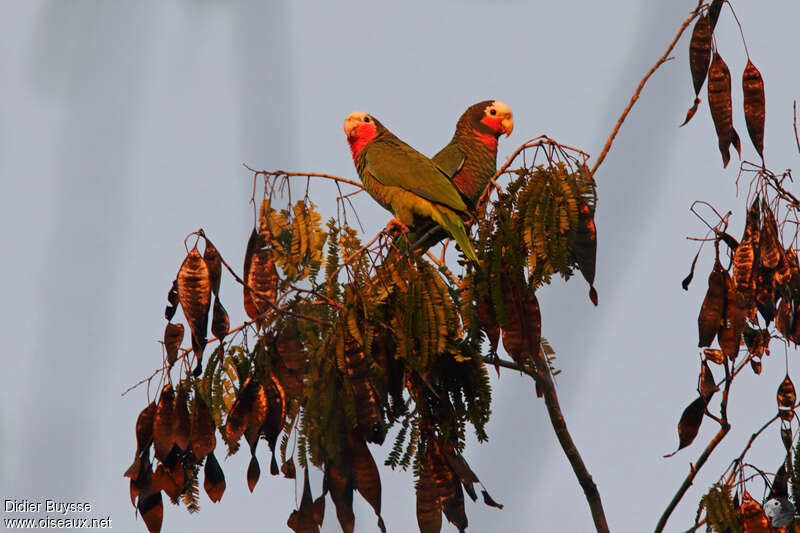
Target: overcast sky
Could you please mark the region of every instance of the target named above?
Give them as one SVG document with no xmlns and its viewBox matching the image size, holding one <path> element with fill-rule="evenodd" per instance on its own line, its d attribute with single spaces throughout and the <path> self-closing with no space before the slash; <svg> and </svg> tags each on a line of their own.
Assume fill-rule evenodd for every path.
<svg viewBox="0 0 800 533">
<path fill-rule="evenodd" d="M 0 24 L 0 227 L 5 256 L 0 267 L 4 305 L 0 308 L 3 378 L 0 406 L 0 497 L 90 502 L 94 517 L 111 516 L 116 531 L 147 531 L 130 506 L 124 472 L 134 455 L 134 419 L 147 402 L 144 388 L 121 398 L 120 393 L 159 366 L 165 295 L 184 256 L 183 237 L 202 226 L 231 264 L 240 266 L 251 225 L 251 175 L 242 167 L 318 171 L 356 178 L 342 128 L 343 118 L 354 109 L 371 113 L 407 142 L 431 156 L 449 140 L 459 114 L 474 102 L 490 98 L 503 100 L 514 109 L 515 133 L 500 143 L 500 160 L 527 139 L 543 134 L 596 155 L 642 75 L 664 51 L 695 2 L 488 2 L 226 2 L 206 0 L 164 2 L 7 1 Z M 679 289 L 697 247 L 684 237 L 703 235 L 703 225 L 687 211 L 693 199 L 710 200 L 723 212 L 731 208 L 733 234 L 742 232 L 744 196 L 736 197 L 737 158 L 723 171 L 709 112 L 704 105 L 689 126 L 677 129 L 694 96 L 687 63 L 688 31 L 667 63 L 653 76 L 598 174 L 598 309 L 590 305 L 584 280 L 557 281 L 540 292 L 544 335 L 557 351 L 558 387 L 568 426 L 601 492 L 612 531 L 649 531 L 716 428 L 706 420 L 696 443 L 670 460 L 661 457 L 677 447 L 677 418 L 695 395 L 698 360 L 696 322 L 712 257 L 704 254 L 689 292 Z M 553 434 L 542 401 L 536 399 L 530 379 L 507 372 L 496 381 L 488 444 L 468 443 L 467 460 L 504 510 L 468 503 L 469 531 L 587 531 L 593 528 L 587 504 Z M 800 84 L 796 58 L 800 3 L 778 0 L 769 3 L 735 2 L 753 61 L 764 75 L 767 95 L 766 158 L 773 171 L 798 165 L 791 127 L 791 102 Z M 217 532 L 227 527 L 282 531 L 295 501 L 294 483 L 264 475 L 252 496 L 245 487 L 246 453 L 222 462 L 228 487 L 221 503 L 212 505 L 203 493 L 199 515 L 165 504 L 164 532 Z M 761 375 L 737 378 L 729 410 L 733 428 L 673 516 L 668 531 L 688 528 L 700 497 L 743 446 L 752 431 L 775 412 L 774 392 L 785 371 L 783 349 L 776 346 Z M 743 126 L 740 79 L 746 60 L 735 21 L 726 7 L 717 26 L 718 46 L 733 76 L 734 121 L 747 160 L 757 159 Z M 389 532 L 416 530 L 412 475 L 382 471 L 384 516 Z M 776 426 L 755 447 L 752 461 L 768 471 L 778 466 L 782 450 Z M 355 203 L 370 235 L 383 226 L 390 216 L 364 194 Z M 224 276 L 222 297 L 235 324 L 243 319 L 240 288 Z M 357 531 L 375 531 L 375 516 L 357 495 Z M 326 217 L 335 208 L 328 193 L 316 197 Z M 324 532 L 340 530 L 329 505 Z M 372 448 L 381 463 L 389 450 Z"/>
</svg>

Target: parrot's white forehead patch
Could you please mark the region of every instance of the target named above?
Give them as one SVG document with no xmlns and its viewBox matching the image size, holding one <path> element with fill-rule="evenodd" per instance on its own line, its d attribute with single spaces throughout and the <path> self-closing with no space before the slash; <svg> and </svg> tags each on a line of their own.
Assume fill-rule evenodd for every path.
<svg viewBox="0 0 800 533">
<path fill-rule="evenodd" d="M 490 105 L 486 107 L 485 112 L 488 115 L 492 109 L 495 110 L 496 114 L 503 116 L 512 116 L 512 112 L 509 106 L 504 103 L 500 101 L 493 101 Z"/>
</svg>

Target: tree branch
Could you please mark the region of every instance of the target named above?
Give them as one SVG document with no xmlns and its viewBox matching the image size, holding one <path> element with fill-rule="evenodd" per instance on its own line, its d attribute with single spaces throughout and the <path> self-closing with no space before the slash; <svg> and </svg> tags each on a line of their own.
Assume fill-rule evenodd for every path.
<svg viewBox="0 0 800 533">
<path fill-rule="evenodd" d="M 497 358 L 483 357 L 484 362 L 525 373 L 533 378 L 544 395 L 545 403 L 552 426 L 560 444 L 585 494 L 598 533 L 608 533 L 609 529 L 602 504 L 600 494 L 570 434 L 565 421 L 547 362 L 540 352 L 532 356 L 534 363 L 535 371 L 522 367 L 514 362 Z"/>
<path fill-rule="evenodd" d="M 700 0 L 697 6 L 689 17 L 683 22 L 674 38 L 663 55 L 651 68 L 641 80 L 625 109 L 623 111 L 590 172 L 593 177 L 596 171 L 607 155 L 616 136 L 622 124 L 635 103 L 638 99 L 646 83 L 652 75 L 662 64 L 671 59 L 669 56 L 682 34 L 688 26 L 698 16 L 703 0 Z"/>
</svg>

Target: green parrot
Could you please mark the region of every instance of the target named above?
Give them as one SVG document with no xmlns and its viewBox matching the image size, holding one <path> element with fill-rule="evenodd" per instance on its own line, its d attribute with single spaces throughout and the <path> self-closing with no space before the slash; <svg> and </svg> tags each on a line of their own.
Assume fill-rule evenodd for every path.
<svg viewBox="0 0 800 533">
<path fill-rule="evenodd" d="M 428 158 L 399 139 L 375 119 L 366 113 L 355 112 L 348 115 L 344 123 L 344 128 L 358 174 L 367 192 L 380 204 L 396 216 L 389 225 L 399 225 L 407 233 L 408 227 L 430 220 L 442 227 L 458 244 L 467 258 L 477 264 L 478 260 L 461 218 L 468 215 L 467 207 L 456 188 L 444 173 Z"/>
<path fill-rule="evenodd" d="M 513 130 L 513 115 L 510 107 L 498 100 L 486 100 L 470 106 L 459 118 L 452 140 L 432 158 L 433 162 L 452 180 L 467 205 L 470 212 L 474 213 L 479 199 L 485 190 L 496 170 L 497 149 L 499 136 L 503 134 L 510 135 Z M 426 249 L 434 245 L 447 236 L 432 224 L 428 224 L 416 229 L 413 242 L 415 247 Z"/>
</svg>

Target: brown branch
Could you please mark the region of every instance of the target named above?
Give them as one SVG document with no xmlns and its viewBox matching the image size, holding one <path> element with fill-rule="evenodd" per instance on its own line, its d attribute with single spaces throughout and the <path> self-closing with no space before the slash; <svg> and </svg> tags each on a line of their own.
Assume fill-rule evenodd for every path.
<svg viewBox="0 0 800 533">
<path fill-rule="evenodd" d="M 544 395 L 545 403 L 552 426 L 560 444 L 585 494 L 598 533 L 608 533 L 609 529 L 602 504 L 600 494 L 570 434 L 560 407 L 557 394 L 548 365 L 540 350 L 536 355 L 532 356 L 534 362 L 535 370 L 523 367 L 514 362 L 492 357 L 483 357 L 484 362 L 525 373 L 533 378 Z"/>
<path fill-rule="evenodd" d="M 449 269 L 444 261 L 436 258 L 434 254 L 428 250 L 425 253 L 428 258 L 454 283 L 459 288 L 463 286 L 463 282 L 455 276 L 453 272 Z"/>
<path fill-rule="evenodd" d="M 794 101 L 793 104 L 793 125 L 798 152 L 800 152 L 800 137 L 798 136 L 797 117 L 796 101 Z"/>
<path fill-rule="evenodd" d="M 283 176 L 290 177 L 315 177 L 327 179 L 351 185 L 363 190 L 364 188 L 361 183 L 334 175 L 325 173 L 307 172 L 291 172 L 280 170 L 271 171 L 259 170 L 254 169 L 245 164 L 244 165 L 246 168 L 257 175 L 261 175 L 267 177 L 279 177 Z"/>
<path fill-rule="evenodd" d="M 682 484 L 662 515 L 655 529 L 656 533 L 662 532 L 671 514 L 693 482 L 697 474 L 718 445 L 730 430 L 730 424 L 725 423 L 720 429 L 701 454 L 695 464 L 690 464 L 690 470 Z"/>
<path fill-rule="evenodd" d="M 623 111 L 590 172 L 593 177 L 598 168 L 603 161 L 610 150 L 612 144 L 622 124 L 639 97 L 643 88 L 648 80 L 657 69 L 664 63 L 671 59 L 670 54 L 681 36 L 690 23 L 696 18 L 700 11 L 703 0 L 700 0 L 697 6 L 689 17 L 683 22 L 674 38 L 663 55 L 651 68 L 641 80 L 625 109 Z"/>
<path fill-rule="evenodd" d="M 743 367 L 749 358 L 745 358 L 731 374 L 727 358 L 724 362 L 725 375 L 724 382 L 724 386 L 720 408 L 720 418 L 718 421 L 721 427 L 717 433 L 707 445 L 699 457 L 696 463 L 690 465 L 690 470 L 683 482 L 663 513 L 660 518 L 654 531 L 658 533 L 662 532 L 670 516 L 692 484 L 699 471 L 704 465 L 719 443 L 721 442 L 731 429 L 727 416 L 727 407 L 730 391 L 730 387 L 734 378 Z"/>
</svg>

